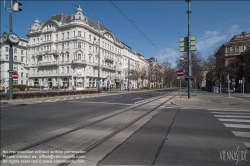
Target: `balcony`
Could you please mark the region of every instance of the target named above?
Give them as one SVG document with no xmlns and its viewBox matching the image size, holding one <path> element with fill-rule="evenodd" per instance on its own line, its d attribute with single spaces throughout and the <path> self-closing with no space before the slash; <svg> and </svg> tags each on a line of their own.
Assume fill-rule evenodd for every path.
<svg viewBox="0 0 250 166">
<path fill-rule="evenodd" d="M 72 60 L 72 63 L 75 64 L 79 64 L 86 65 L 87 64 L 86 60 Z"/>
<path fill-rule="evenodd" d="M 94 67 L 98 67 L 98 63 L 92 62 L 89 63 L 89 64 Z"/>
<path fill-rule="evenodd" d="M 51 62 L 44 62 L 40 61 L 40 63 L 39 61 L 37 65 L 40 67 L 45 66 L 56 66 L 59 64 L 55 61 Z"/>
<path fill-rule="evenodd" d="M 104 58 L 106 61 L 110 61 L 113 62 L 114 60 L 114 58 L 108 56 L 104 56 Z"/>
<path fill-rule="evenodd" d="M 105 69 L 111 70 L 115 71 L 116 70 L 115 67 L 108 65 L 102 65 L 101 67 Z"/>
</svg>

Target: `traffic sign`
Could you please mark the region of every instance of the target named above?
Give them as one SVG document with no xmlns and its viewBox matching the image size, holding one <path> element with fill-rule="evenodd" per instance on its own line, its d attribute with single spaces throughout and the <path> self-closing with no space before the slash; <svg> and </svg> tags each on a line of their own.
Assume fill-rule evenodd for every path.
<svg viewBox="0 0 250 166">
<path fill-rule="evenodd" d="M 18 78 L 18 73 L 17 72 L 13 72 L 12 75 L 13 80 L 17 80 Z"/>
<path fill-rule="evenodd" d="M 235 84 L 235 82 L 230 83 L 234 86 Z"/>
<path fill-rule="evenodd" d="M 183 70 L 178 70 L 177 72 L 177 76 L 178 76 L 180 77 L 184 75 Z"/>
</svg>

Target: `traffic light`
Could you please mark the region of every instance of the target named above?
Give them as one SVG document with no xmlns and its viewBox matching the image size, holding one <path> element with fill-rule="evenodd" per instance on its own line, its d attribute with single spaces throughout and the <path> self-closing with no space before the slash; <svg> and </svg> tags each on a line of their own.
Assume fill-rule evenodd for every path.
<svg viewBox="0 0 250 166">
<path fill-rule="evenodd" d="M 22 11 L 22 9 L 18 7 L 23 5 L 18 1 L 20 0 L 14 0 L 13 8 L 13 12 L 17 12 Z"/>
</svg>

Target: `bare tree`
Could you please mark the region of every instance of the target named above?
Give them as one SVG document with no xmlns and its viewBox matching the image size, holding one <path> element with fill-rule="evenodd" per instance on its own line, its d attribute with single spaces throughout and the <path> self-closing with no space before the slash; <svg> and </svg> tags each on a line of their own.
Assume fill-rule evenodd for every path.
<svg viewBox="0 0 250 166">
<path fill-rule="evenodd" d="M 161 67 L 163 68 L 163 81 L 165 86 L 170 87 L 172 83 L 176 78 L 176 72 L 174 68 L 172 68 L 172 64 L 168 61 L 164 61 L 166 62 L 161 63 Z"/>
</svg>

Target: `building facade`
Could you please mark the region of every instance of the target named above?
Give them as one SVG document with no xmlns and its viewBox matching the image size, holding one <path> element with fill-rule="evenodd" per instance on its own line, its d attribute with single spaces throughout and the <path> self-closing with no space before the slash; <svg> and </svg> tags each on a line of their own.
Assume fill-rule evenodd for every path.
<svg viewBox="0 0 250 166">
<path fill-rule="evenodd" d="M 28 40 L 21 38 L 19 44 L 17 45 L 13 45 L 13 70 L 17 71 L 19 76 L 19 78 L 18 79 L 13 81 L 14 86 L 15 85 L 19 84 L 24 85 L 28 85 L 28 72 L 25 67 L 27 55 L 27 48 Z M 2 39 L 0 37 L 0 44 L 1 52 L 0 56 L 1 60 L 1 84 L 0 86 L 5 88 L 9 87 L 9 72 L 8 74 L 9 66 L 9 44 L 3 43 Z"/>
<path fill-rule="evenodd" d="M 108 86 L 120 81 L 122 77 L 122 52 L 123 46 L 105 26 L 100 23 L 95 23 L 91 20 L 82 14 L 82 10 L 79 6 L 76 11 L 76 14 L 65 16 L 61 14 L 53 16 L 51 18 L 40 25 L 40 23 L 37 18 L 31 27 L 27 35 L 29 39 L 28 50 L 28 56 L 26 68 L 29 70 L 29 84 L 32 85 L 52 87 L 58 86 L 65 86 L 70 88 L 83 89 L 91 87 L 92 88 L 97 87 L 98 81 L 98 56 L 100 53 L 100 82 L 101 86 Z"/>
</svg>

